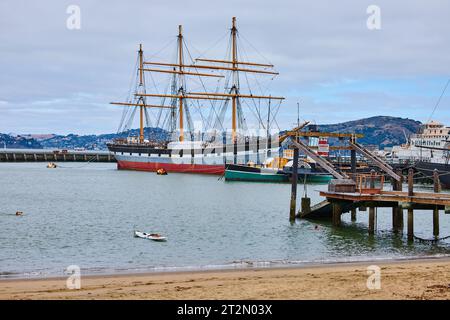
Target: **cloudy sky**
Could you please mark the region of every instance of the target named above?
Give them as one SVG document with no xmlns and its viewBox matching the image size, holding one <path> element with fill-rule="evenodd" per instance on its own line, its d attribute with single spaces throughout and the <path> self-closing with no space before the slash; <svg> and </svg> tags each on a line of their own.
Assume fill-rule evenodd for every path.
<svg viewBox="0 0 450 320">
<path fill-rule="evenodd" d="M 448 17 L 450 2 L 445 0 L 412 1 L 358 0 L 349 1 L 251 0 L 230 0 L 226 1 L 204 0 L 142 0 L 118 1 L 44 0 L 40 1 L 2 0 L 0 4 L 0 132 L 27 133 L 76 133 L 80 134 L 116 132 L 123 108 L 109 105 L 110 101 L 124 100 L 128 91 L 130 79 L 135 62 L 137 45 L 143 43 L 146 55 L 151 56 L 176 38 L 178 25 L 182 24 L 193 53 L 210 51 L 212 57 L 220 51 L 213 44 L 227 33 L 233 16 L 237 17 L 240 32 L 257 51 L 249 50 L 251 60 L 272 62 L 281 75 L 270 81 L 271 94 L 287 97 L 277 116 L 280 126 L 289 127 L 297 120 L 297 101 L 301 102 L 301 118 L 321 123 L 332 123 L 378 115 L 388 115 L 412 118 L 422 121 L 427 121 L 450 75 L 450 24 Z M 433 116 L 450 126 L 450 87 Z M 71 5 L 78 5 L 81 11 L 80 30 L 67 29 L 67 8 Z M 368 5 L 377 5 L 381 11 L 381 30 L 367 29 Z"/>
</svg>

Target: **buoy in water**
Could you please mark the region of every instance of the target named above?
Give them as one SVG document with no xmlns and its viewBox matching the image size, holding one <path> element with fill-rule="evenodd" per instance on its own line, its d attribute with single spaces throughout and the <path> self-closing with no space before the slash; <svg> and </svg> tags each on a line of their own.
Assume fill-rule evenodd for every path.
<svg viewBox="0 0 450 320">
<path fill-rule="evenodd" d="M 157 175 L 167 175 L 167 171 L 165 169 L 161 168 L 156 171 Z"/>
</svg>

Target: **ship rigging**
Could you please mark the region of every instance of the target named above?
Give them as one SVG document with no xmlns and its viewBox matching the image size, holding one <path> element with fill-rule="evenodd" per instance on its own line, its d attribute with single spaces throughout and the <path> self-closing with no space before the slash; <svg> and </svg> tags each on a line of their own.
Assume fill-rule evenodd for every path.
<svg viewBox="0 0 450 320">
<path fill-rule="evenodd" d="M 238 50 L 238 31 L 235 17 L 233 17 L 230 33 L 230 43 L 226 59 L 215 59 L 200 57 L 193 59 L 185 42 L 182 26 L 178 28 L 176 52 L 176 61 L 171 63 L 144 59 L 142 45 L 139 46 L 137 69 L 138 80 L 136 88 L 127 102 L 111 102 L 111 104 L 124 106 L 131 109 L 125 111 L 122 121 L 129 127 L 137 110 L 139 111 L 139 138 L 108 144 L 108 148 L 118 156 L 118 166 L 124 168 L 156 171 L 160 167 L 170 171 L 176 170 L 177 164 L 191 172 L 196 172 L 195 164 L 202 168 L 212 162 L 214 173 L 223 171 L 225 164 L 229 162 L 234 163 L 250 161 L 250 153 L 254 156 L 253 162 L 260 162 L 260 154 L 270 155 L 272 147 L 266 140 L 264 148 L 260 148 L 259 136 L 253 143 L 247 133 L 247 125 L 243 110 L 244 105 L 251 106 L 247 101 L 252 101 L 254 108 L 250 108 L 257 117 L 258 125 L 269 132 L 269 126 L 273 122 L 284 98 L 265 94 L 261 85 L 261 92 L 256 93 L 249 83 L 249 74 L 274 77 L 278 75 L 272 63 L 259 63 L 245 60 Z M 151 119 L 149 110 L 158 110 L 155 124 L 160 127 L 161 122 L 172 137 L 163 143 L 151 138 L 145 140 L 145 127 L 149 125 Z M 147 92 L 145 82 L 145 73 L 149 74 L 154 84 L 153 74 L 169 74 L 171 78 L 170 92 Z M 198 110 L 206 129 L 196 140 L 192 111 Z M 261 118 L 261 101 L 276 102 L 275 107 L 268 108 L 267 125 Z M 166 149 L 163 153 L 169 155 L 170 161 L 161 161 L 161 153 L 149 148 Z M 226 124 L 224 119 L 230 106 L 231 123 Z M 208 90 L 211 86 L 206 79 L 215 79 L 215 90 Z M 245 80 L 248 90 L 242 90 L 241 80 Z M 202 110 L 210 108 L 209 116 L 205 118 Z M 210 159 L 205 159 L 205 151 L 209 147 Z M 183 154 L 182 149 L 191 149 L 190 155 Z M 180 158 L 175 161 L 171 154 L 176 154 Z M 153 103 L 153 99 L 161 99 L 160 103 Z M 256 144 L 254 150 L 250 150 L 251 143 Z M 152 159 L 152 155 L 158 155 L 158 159 Z M 227 133 L 228 124 L 232 129 Z M 140 158 L 145 152 L 146 158 Z M 217 144 L 222 142 L 223 148 Z M 192 165 L 190 169 L 184 165 Z M 222 134 L 222 140 L 217 136 Z M 122 155 L 127 158 L 119 159 Z M 125 120 L 127 114 L 129 120 Z M 239 150 L 241 145 L 243 150 Z"/>
</svg>

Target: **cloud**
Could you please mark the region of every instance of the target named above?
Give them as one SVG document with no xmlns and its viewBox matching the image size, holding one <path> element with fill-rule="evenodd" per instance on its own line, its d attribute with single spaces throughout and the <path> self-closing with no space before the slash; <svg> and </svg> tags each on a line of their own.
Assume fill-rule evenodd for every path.
<svg viewBox="0 0 450 320">
<path fill-rule="evenodd" d="M 223 59 L 232 15 L 237 17 L 241 41 L 249 59 L 261 62 L 271 61 L 281 74 L 273 80 L 261 80 L 262 87 L 268 86 L 273 95 L 285 95 L 287 99 L 279 113 L 279 125 L 289 126 L 296 121 L 296 102 L 301 101 L 303 117 L 326 123 L 380 114 L 409 117 L 426 121 L 450 73 L 450 52 L 448 15 L 450 2 L 442 0 L 422 2 L 377 0 L 376 4 L 381 8 L 381 30 L 371 31 L 366 28 L 367 8 L 373 1 L 359 0 L 328 1 L 270 0 L 248 1 L 231 0 L 226 3 L 212 0 L 176 1 L 151 0 L 94 2 L 86 0 L 75 1 L 81 7 L 81 30 L 66 29 L 67 8 L 73 1 L 42 1 L 38 2 L 5 0 L 0 3 L 0 95 L 0 114 L 0 131 L 28 132 L 91 133 L 109 132 L 117 129 L 122 109 L 109 106 L 109 101 L 126 99 L 136 57 L 137 45 L 143 42 L 146 56 L 165 61 L 173 60 L 178 23 L 183 25 L 186 39 L 192 54 Z M 434 117 L 450 124 L 448 108 L 449 99 L 444 98 Z M 154 79 L 161 85 L 157 89 L 162 90 L 167 78 Z M 254 113 L 246 111 L 249 122 Z M 160 52 L 168 43 L 173 45 Z M 152 86 L 148 77 L 149 91 Z"/>
</svg>

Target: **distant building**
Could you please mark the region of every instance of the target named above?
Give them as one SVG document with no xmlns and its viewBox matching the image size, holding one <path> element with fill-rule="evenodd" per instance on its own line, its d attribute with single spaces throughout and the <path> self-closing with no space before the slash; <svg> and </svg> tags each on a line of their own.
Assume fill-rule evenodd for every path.
<svg viewBox="0 0 450 320">
<path fill-rule="evenodd" d="M 418 133 L 410 136 L 409 143 L 402 145 L 393 147 L 391 153 L 387 155 L 390 158 L 395 161 L 404 161 L 408 160 L 413 161 L 418 160 L 438 162 L 444 162 L 448 151 L 438 149 L 450 149 L 450 127 L 446 127 L 442 123 L 435 121 L 431 121 L 421 126 Z"/>
</svg>

